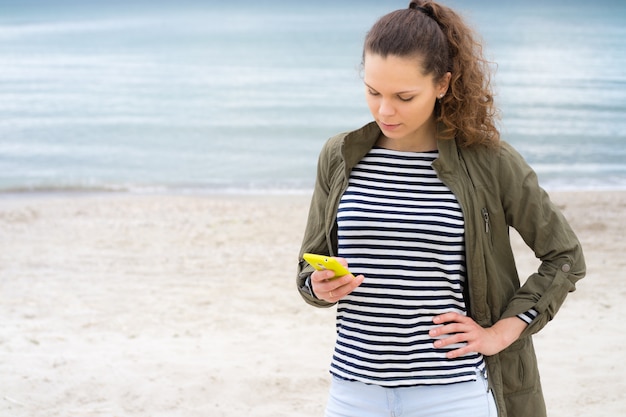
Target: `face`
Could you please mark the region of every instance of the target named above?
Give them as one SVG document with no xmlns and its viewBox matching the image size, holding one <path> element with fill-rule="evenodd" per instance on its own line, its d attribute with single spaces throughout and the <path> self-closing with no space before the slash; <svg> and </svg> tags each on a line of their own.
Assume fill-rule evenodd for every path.
<svg viewBox="0 0 626 417">
<path fill-rule="evenodd" d="M 419 59 L 413 58 L 407 58 L 390 55 L 384 58 L 379 55 L 367 53 L 364 60 L 364 78 L 367 102 L 371 113 L 385 136 L 397 143 L 401 147 L 409 148 L 413 145 L 417 147 L 426 140 L 434 143 L 435 124 L 434 113 L 435 103 L 438 97 L 446 92 L 450 77 L 449 72 L 441 82 L 436 83 L 432 75 L 422 75 Z"/>
</svg>

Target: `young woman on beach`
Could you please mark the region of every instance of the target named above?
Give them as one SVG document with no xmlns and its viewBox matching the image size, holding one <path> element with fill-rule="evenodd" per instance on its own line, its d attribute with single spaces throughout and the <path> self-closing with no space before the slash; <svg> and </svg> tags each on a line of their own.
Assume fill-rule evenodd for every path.
<svg viewBox="0 0 626 417">
<path fill-rule="evenodd" d="M 363 54 L 363 75 L 366 99 L 375 121 L 359 129 L 332 137 L 325 145 L 318 161 L 318 173 L 301 251 L 297 282 L 300 294 L 312 306 L 327 307 L 337 304 L 337 338 L 330 368 L 333 377 L 325 415 L 364 417 L 400 416 L 461 416 L 540 417 L 546 414 L 531 336 L 545 326 L 555 315 L 567 295 L 586 272 L 580 243 L 565 219 L 538 184 L 535 173 L 512 147 L 501 140 L 494 119 L 496 113 L 490 88 L 488 66 L 472 31 L 452 9 L 431 1 L 412 1 L 409 7 L 383 16 L 366 36 Z M 517 230 L 542 263 L 521 287 L 507 232 L 510 226 Z M 336 278 L 330 270 L 315 271 L 302 257 L 307 252 L 337 257 L 352 273 Z"/>
</svg>

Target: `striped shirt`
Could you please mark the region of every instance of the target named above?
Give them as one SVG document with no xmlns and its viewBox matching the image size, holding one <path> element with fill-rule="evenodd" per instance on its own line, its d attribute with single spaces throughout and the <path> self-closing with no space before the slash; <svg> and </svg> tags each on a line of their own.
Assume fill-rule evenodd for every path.
<svg viewBox="0 0 626 417">
<path fill-rule="evenodd" d="M 389 387 L 447 384 L 475 380 L 477 371 L 485 372 L 482 354 L 472 353 L 453 359 L 446 358 L 445 354 L 461 345 L 436 348 L 428 332 L 435 326 L 432 321 L 434 316 L 447 312 L 467 313 L 463 293 L 466 274 L 465 263 L 464 220 L 460 205 L 453 194 L 438 178 L 431 164 L 438 156 L 437 152 L 415 153 L 373 148 L 352 171 L 347 189 L 342 197 L 338 211 L 339 256 L 347 258 L 352 273 L 365 275 L 365 281 L 337 305 L 337 338 L 331 366 L 331 373 L 341 378 Z"/>
</svg>

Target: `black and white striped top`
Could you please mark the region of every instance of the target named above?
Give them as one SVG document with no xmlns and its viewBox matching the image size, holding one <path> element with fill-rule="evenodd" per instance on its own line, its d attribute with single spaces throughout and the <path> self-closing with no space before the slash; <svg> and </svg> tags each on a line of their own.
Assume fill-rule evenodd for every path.
<svg viewBox="0 0 626 417">
<path fill-rule="evenodd" d="M 445 353 L 459 345 L 437 349 L 428 333 L 433 326 L 432 319 L 439 314 L 452 311 L 466 314 L 463 290 L 465 279 L 464 220 L 461 208 L 454 195 L 438 178 L 431 164 L 438 156 L 437 151 L 424 153 L 402 152 L 374 147 L 352 171 L 348 187 L 341 200 L 338 212 L 339 256 L 347 258 L 352 274 L 364 274 L 366 280 L 355 291 L 340 301 L 337 308 L 337 339 L 330 372 L 341 378 L 389 387 L 444 384 L 475 380 L 477 370 L 485 372 L 482 354 L 473 353 L 454 359 L 447 359 Z"/>
</svg>

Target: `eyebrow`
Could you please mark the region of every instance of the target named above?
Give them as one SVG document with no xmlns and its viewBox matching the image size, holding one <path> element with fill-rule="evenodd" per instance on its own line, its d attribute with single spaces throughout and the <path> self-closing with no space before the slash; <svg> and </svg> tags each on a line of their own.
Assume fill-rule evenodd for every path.
<svg viewBox="0 0 626 417">
<path fill-rule="evenodd" d="M 397 95 L 407 94 L 411 94 L 416 93 L 420 91 L 419 89 L 415 89 L 413 90 L 401 91 L 399 92 L 393 93 Z M 369 88 L 375 91 L 379 91 L 377 90 L 365 82 L 363 83 Z"/>
</svg>

